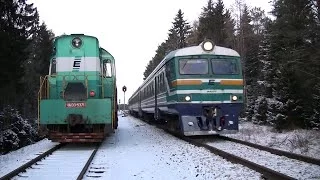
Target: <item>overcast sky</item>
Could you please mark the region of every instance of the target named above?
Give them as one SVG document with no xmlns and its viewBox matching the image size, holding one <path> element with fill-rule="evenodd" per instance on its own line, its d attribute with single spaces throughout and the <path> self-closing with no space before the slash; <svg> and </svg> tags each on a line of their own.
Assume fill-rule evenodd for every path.
<svg viewBox="0 0 320 180">
<path fill-rule="evenodd" d="M 40 16 L 40 20 L 45 22 L 50 29 L 58 36 L 64 33 L 68 34 L 77 33 L 81 33 L 94 36 L 98 38 L 101 46 L 111 53 L 115 58 L 116 62 L 118 94 L 118 98 L 123 104 L 123 93 L 121 89 L 125 85 L 127 86 L 126 101 L 139 86 L 143 81 L 143 73 L 148 62 L 152 59 L 159 44 L 163 42 L 167 37 L 168 30 L 171 28 L 173 20 L 180 8 L 184 14 L 185 19 L 192 24 L 193 21 L 198 19 L 203 7 L 207 4 L 208 0 L 134 0 L 136 1 L 129 0 L 125 1 L 115 0 L 56 0 L 52 1 L 44 0 L 30 0 L 27 2 L 33 2 L 38 9 Z M 268 12 L 272 9 L 267 0 L 246 0 L 245 2 L 251 7 L 261 7 Z M 234 4 L 234 0 L 224 0 L 225 7 L 229 8 Z"/>
</svg>

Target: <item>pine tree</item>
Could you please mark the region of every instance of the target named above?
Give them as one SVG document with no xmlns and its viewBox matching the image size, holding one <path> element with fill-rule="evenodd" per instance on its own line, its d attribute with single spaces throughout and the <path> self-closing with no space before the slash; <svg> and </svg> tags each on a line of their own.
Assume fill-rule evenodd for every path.
<svg viewBox="0 0 320 180">
<path fill-rule="evenodd" d="M 0 1 L 0 16 L 1 14 L 0 23 L 0 57 L 2 65 L 0 68 L 0 84 L 2 85 L 0 89 L 1 96 L 0 99 L 0 106 L 6 104 L 10 104 L 17 105 L 17 97 L 23 93 L 23 85 L 20 80 L 24 73 L 22 64 L 24 63 L 26 57 L 28 56 L 25 50 L 28 46 L 30 42 L 30 39 L 36 30 L 38 23 L 39 19 L 37 9 L 33 7 L 33 4 L 27 4 L 25 0 L 21 0 L 17 1 Z"/>
<path fill-rule="evenodd" d="M 25 94 L 20 97 L 24 102 L 23 114 L 27 116 L 31 116 L 35 117 L 37 108 L 36 109 L 37 98 L 39 87 L 39 82 L 39 77 L 47 75 L 49 70 L 49 63 L 52 56 L 53 50 L 53 43 L 54 35 L 51 31 L 47 29 L 47 27 L 43 22 L 38 28 L 38 29 L 32 37 L 31 42 L 26 50 L 29 54 L 27 60 L 23 63 L 25 73 L 21 81 L 25 84 Z"/>
<path fill-rule="evenodd" d="M 178 13 L 174 19 L 175 21 L 173 23 L 173 27 L 172 31 L 175 31 L 177 33 L 178 37 L 178 48 L 182 48 L 186 47 L 186 37 L 189 35 L 191 27 L 190 27 L 189 23 L 184 20 L 184 13 L 179 8 Z"/>
<path fill-rule="evenodd" d="M 236 45 L 235 30 L 235 22 L 231 15 L 230 11 L 228 10 L 226 10 L 225 17 L 224 16 L 225 20 L 224 31 L 226 36 L 225 39 L 225 46 L 229 48 L 235 49 Z"/>
<path fill-rule="evenodd" d="M 205 7 L 203 7 L 203 11 L 200 16 L 199 19 L 199 40 L 200 42 L 204 40 L 205 39 L 210 39 L 214 41 L 215 41 L 215 37 L 214 35 L 215 31 L 214 12 L 214 6 L 212 0 L 208 0 L 207 6 Z"/>
<path fill-rule="evenodd" d="M 281 118 L 282 122 L 279 122 L 280 126 L 279 128 L 283 128 L 287 125 L 304 127 L 308 124 L 307 120 L 310 115 L 310 102 L 309 101 L 312 88 L 306 88 L 312 86 L 306 71 L 314 71 L 313 65 L 311 60 L 312 55 L 310 49 L 312 45 L 314 37 L 314 33 L 310 31 L 315 25 L 315 16 L 312 6 L 312 0 L 295 1 L 285 0 L 276 0 L 274 3 L 274 9 L 272 12 L 276 19 L 274 25 L 272 26 L 271 51 L 272 61 L 276 62 L 276 75 L 274 79 L 275 89 L 275 97 L 284 104 L 285 113 L 285 118 Z"/>
<path fill-rule="evenodd" d="M 197 21 L 198 20 L 194 21 L 190 31 L 190 33 L 187 37 L 186 40 L 187 46 L 194 46 L 199 45 L 201 41 L 197 40 L 199 39 L 199 29 L 198 31 L 199 26 L 199 22 Z"/>
<path fill-rule="evenodd" d="M 190 27 L 189 23 L 184 20 L 184 13 L 179 9 L 177 14 L 175 18 L 174 17 L 174 22 L 172 23 L 172 27 L 169 31 L 167 40 L 160 45 L 158 47 L 155 55 L 149 63 L 146 68 L 144 74 L 144 79 L 146 79 L 163 59 L 169 52 L 177 49 L 182 48 L 187 46 L 187 42 L 186 42 L 188 35 L 189 37 L 191 27 Z"/>
<path fill-rule="evenodd" d="M 215 25 L 214 38 L 215 36 L 214 42 L 219 45 L 226 46 L 226 45 L 225 41 L 227 37 L 225 29 L 225 23 L 226 19 L 225 12 L 225 8 L 222 0 L 218 0 L 214 9 L 214 21 Z"/>
</svg>

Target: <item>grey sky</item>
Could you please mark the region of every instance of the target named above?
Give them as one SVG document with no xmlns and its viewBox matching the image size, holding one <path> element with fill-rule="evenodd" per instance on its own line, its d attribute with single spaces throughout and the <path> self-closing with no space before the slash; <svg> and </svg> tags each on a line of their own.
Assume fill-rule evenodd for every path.
<svg viewBox="0 0 320 180">
<path fill-rule="evenodd" d="M 208 0 L 160 0 L 156 1 L 148 0 L 124 1 L 112 0 L 56 0 L 52 1 L 44 0 L 30 0 L 27 2 L 33 2 L 38 9 L 40 14 L 40 20 L 45 22 L 50 30 L 51 28 L 57 37 L 62 34 L 81 33 L 94 36 L 98 38 L 101 46 L 113 54 L 116 60 L 118 93 L 120 99 L 123 104 L 123 93 L 121 89 L 123 85 L 127 85 L 126 101 L 139 86 L 143 81 L 143 73 L 147 64 L 155 54 L 158 45 L 164 41 L 167 37 L 168 30 L 171 28 L 173 19 L 180 8 L 184 14 L 185 19 L 192 24 L 193 20 L 197 20 L 202 11 L 202 7 L 206 5 Z M 271 11 L 271 7 L 268 3 L 269 0 L 246 0 L 248 7 L 261 7 L 267 11 Z M 234 4 L 234 0 L 224 0 L 224 3 L 227 8 Z"/>
</svg>

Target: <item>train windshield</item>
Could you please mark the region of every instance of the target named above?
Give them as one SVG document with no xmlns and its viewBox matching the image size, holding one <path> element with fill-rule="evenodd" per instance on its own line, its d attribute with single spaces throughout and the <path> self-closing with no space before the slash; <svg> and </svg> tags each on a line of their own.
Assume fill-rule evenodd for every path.
<svg viewBox="0 0 320 180">
<path fill-rule="evenodd" d="M 179 64 L 180 74 L 208 74 L 208 63 L 207 59 L 181 59 L 180 61 L 179 59 Z"/>
<path fill-rule="evenodd" d="M 239 70 L 237 66 L 237 62 L 236 59 L 211 59 L 212 68 L 213 74 L 239 74 Z"/>
</svg>

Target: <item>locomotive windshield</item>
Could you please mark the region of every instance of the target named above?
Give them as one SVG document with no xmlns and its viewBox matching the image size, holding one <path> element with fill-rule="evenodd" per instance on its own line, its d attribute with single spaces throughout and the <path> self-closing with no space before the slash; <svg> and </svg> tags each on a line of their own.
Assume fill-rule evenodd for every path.
<svg viewBox="0 0 320 180">
<path fill-rule="evenodd" d="M 208 69 L 209 71 L 208 65 L 208 61 L 205 59 L 181 59 L 179 62 L 180 74 L 208 74 Z"/>
<path fill-rule="evenodd" d="M 237 63 L 235 59 L 212 59 L 211 62 L 213 74 L 239 74 L 239 70 L 237 66 Z"/>
</svg>

